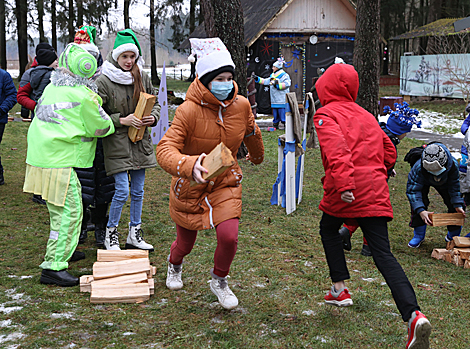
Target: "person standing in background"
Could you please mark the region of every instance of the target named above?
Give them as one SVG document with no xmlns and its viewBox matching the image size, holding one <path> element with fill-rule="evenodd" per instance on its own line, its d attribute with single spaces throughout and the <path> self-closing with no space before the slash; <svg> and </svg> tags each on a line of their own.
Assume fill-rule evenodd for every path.
<svg viewBox="0 0 470 349">
<path fill-rule="evenodd" d="M 17 91 L 12 79 L 9 73 L 2 69 L 0 69 L 0 144 L 1 144 L 5 128 L 8 121 L 8 112 L 13 108 L 17 101 Z M 1 162 L 1 155 L 0 158 L 0 185 L 4 185 L 4 170 L 3 166 Z"/>
</svg>

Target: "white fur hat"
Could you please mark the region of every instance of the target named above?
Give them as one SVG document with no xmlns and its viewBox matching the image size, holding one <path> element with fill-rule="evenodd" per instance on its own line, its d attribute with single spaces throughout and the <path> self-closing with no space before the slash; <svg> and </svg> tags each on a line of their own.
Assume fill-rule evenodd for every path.
<svg viewBox="0 0 470 349">
<path fill-rule="evenodd" d="M 215 38 L 200 39 L 192 38 L 189 39 L 191 44 L 192 56 L 197 54 L 196 71 L 199 79 L 206 74 L 219 68 L 226 66 L 231 66 L 235 69 L 235 65 L 228 50 L 221 40 L 217 37 Z"/>
</svg>

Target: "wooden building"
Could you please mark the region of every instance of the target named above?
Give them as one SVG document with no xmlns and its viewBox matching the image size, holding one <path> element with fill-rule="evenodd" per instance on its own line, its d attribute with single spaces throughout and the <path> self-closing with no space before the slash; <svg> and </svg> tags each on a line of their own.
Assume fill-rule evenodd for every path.
<svg viewBox="0 0 470 349">
<path fill-rule="evenodd" d="M 259 76 L 266 77 L 272 73 L 272 65 L 281 54 L 286 62 L 285 71 L 290 75 L 292 82 L 291 91 L 296 93 L 298 101 L 303 101 L 305 94 L 312 86 L 313 78 L 317 77 L 320 69 L 325 69 L 333 64 L 335 57 L 340 57 L 346 62 L 352 64 L 356 16 L 355 3 L 350 0 L 241 0 L 244 13 L 245 44 L 247 51 L 247 67 L 248 75 L 255 74 Z M 270 113 L 269 87 L 257 86 L 257 110 L 261 113 Z M 189 37 L 202 38 L 206 37 L 203 23 Z M 179 48 L 190 48 L 189 42 L 187 39 Z"/>
</svg>

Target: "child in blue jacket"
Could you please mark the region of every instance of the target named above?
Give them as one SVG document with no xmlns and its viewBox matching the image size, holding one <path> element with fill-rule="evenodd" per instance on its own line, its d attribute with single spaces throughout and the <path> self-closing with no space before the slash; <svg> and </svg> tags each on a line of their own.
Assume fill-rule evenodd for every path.
<svg viewBox="0 0 470 349">
<path fill-rule="evenodd" d="M 283 58 L 281 56 L 273 65 L 273 73 L 267 78 L 262 78 L 258 76 L 255 76 L 255 82 L 264 85 L 270 85 L 270 92 L 271 106 L 273 114 L 273 127 L 278 128 L 280 122 L 285 124 L 285 115 L 286 95 L 289 91 L 289 88 L 291 84 L 291 80 L 289 75 L 282 69 L 284 62 Z"/>
<path fill-rule="evenodd" d="M 408 246 L 414 248 L 418 248 L 421 244 L 425 237 L 426 225 L 433 225 L 429 215 L 428 207 L 430 203 L 428 195 L 430 187 L 433 186 L 442 198 L 449 212 L 459 212 L 464 214 L 465 203 L 460 193 L 460 189 L 458 165 L 457 161 L 453 158 L 448 149 L 442 143 L 435 143 L 427 145 L 422 154 L 421 160 L 416 162 L 409 173 L 406 193 L 411 206 L 412 215 L 411 219 L 410 226 L 414 228 L 414 237 L 409 241 Z M 462 226 L 447 225 L 448 232 L 445 239 L 447 242 L 452 240 L 454 236 L 460 236 Z"/>
</svg>

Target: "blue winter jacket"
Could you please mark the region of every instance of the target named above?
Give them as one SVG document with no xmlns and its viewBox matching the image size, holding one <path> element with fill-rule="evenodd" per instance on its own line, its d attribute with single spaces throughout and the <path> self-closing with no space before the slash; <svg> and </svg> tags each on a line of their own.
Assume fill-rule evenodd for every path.
<svg viewBox="0 0 470 349">
<path fill-rule="evenodd" d="M 461 147 L 461 152 L 462 158 L 460 162 L 459 169 L 460 172 L 467 173 L 468 153 L 467 147 L 463 144 Z M 464 136 L 465 135 L 470 125 L 470 113 L 464 121 L 461 127 L 461 132 Z"/>
<path fill-rule="evenodd" d="M 8 121 L 8 113 L 13 107 L 17 101 L 16 99 L 17 91 L 12 79 L 9 73 L 4 70 L 0 69 L 0 123 L 6 124 Z"/>
<path fill-rule="evenodd" d="M 271 74 L 269 78 L 259 78 L 258 83 L 262 85 L 270 85 L 270 90 L 271 108 L 285 108 L 286 100 L 286 95 L 289 91 L 289 88 L 291 84 L 290 76 L 283 70 L 281 69 Z M 270 84 L 273 80 L 278 82 L 274 84 Z"/>
<path fill-rule="evenodd" d="M 445 150 L 447 157 L 446 170 L 437 177 L 422 168 L 422 161 L 417 161 L 412 167 L 408 177 L 407 188 L 406 193 L 412 209 L 414 213 L 418 214 L 426 209 L 423 200 L 422 191 L 425 186 L 440 187 L 447 187 L 447 189 L 451 199 L 451 203 L 454 208 L 460 207 L 464 207 L 464 202 L 460 192 L 460 187 L 458 165 L 457 161 L 452 156 L 446 147 L 442 144 L 438 143 Z"/>
</svg>

